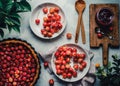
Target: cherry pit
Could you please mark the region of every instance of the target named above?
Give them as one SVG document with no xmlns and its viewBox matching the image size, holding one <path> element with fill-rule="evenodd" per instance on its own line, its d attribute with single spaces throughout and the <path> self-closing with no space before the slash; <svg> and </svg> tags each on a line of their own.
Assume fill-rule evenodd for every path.
<svg viewBox="0 0 120 86">
<path fill-rule="evenodd" d="M 61 46 L 61 48 L 60 46 L 54 54 L 55 58 L 54 61 L 56 72 L 56 73 L 58 76 L 62 76 L 63 79 L 71 79 L 72 77 L 76 78 L 77 77 L 79 72 L 81 71 L 81 72 L 86 68 L 87 64 L 86 60 L 85 62 L 86 54 L 84 52 L 80 52 L 76 49 L 78 48 L 66 46 Z"/>
</svg>

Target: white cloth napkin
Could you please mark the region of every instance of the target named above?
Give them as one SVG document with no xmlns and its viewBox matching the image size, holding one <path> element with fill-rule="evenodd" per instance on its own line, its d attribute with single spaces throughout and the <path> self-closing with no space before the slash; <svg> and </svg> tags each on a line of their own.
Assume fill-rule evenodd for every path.
<svg viewBox="0 0 120 86">
<path fill-rule="evenodd" d="M 66 85 L 67 86 L 93 86 L 96 78 L 95 73 L 95 68 L 92 62 L 93 61 L 91 61 L 90 68 L 87 74 L 80 80 L 76 82 L 71 83 L 65 82 L 64 82 Z M 58 47 L 54 47 L 54 48 L 50 50 L 46 53 L 45 54 L 41 54 L 43 60 L 48 62 L 49 64 L 49 69 L 47 69 L 49 73 L 54 75 L 55 76 L 52 70 L 51 63 L 51 58 L 53 53 L 56 49 Z M 92 52 L 87 50 L 88 54 L 90 58 L 91 60 L 92 58 L 94 55 Z M 59 80 L 57 81 L 61 83 L 64 81 Z"/>
</svg>

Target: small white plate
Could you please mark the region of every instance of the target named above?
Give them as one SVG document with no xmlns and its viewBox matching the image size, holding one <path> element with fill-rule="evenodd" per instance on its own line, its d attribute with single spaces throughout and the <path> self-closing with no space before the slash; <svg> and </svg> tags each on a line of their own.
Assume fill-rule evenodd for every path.
<svg viewBox="0 0 120 86">
<path fill-rule="evenodd" d="M 77 52 L 81 53 L 85 53 L 86 56 L 84 60 L 87 64 L 83 71 L 79 71 L 78 69 L 77 74 L 78 72 L 77 77 L 72 77 L 71 79 L 65 78 L 67 79 L 62 78 L 62 76 L 61 75 L 57 75 L 56 73 L 55 62 L 54 64 L 55 58 L 55 56 L 54 55 L 57 50 L 55 51 L 52 56 L 51 63 L 52 68 L 55 75 L 62 80 L 68 82 L 74 82 L 79 80 L 83 78 L 87 73 L 89 69 L 90 65 L 90 61 L 88 53 L 85 51 L 86 50 L 81 47 L 75 44 L 66 44 L 61 46 L 67 46 L 72 48 L 76 48 L 77 50 Z M 58 49 L 60 47 L 56 48 Z"/>
<path fill-rule="evenodd" d="M 60 6 L 59 6 L 56 4 L 49 2 L 45 3 L 43 3 L 39 5 L 34 9 L 33 9 L 30 20 L 30 25 L 31 29 L 35 35 L 36 35 L 41 38 L 46 39 L 50 39 L 54 38 L 58 36 L 64 31 L 66 24 L 65 14 L 64 13 Z M 63 26 L 61 30 L 56 33 L 54 33 L 52 37 L 44 37 L 41 33 L 41 29 L 43 29 L 43 17 L 47 15 L 45 14 L 44 14 L 42 9 L 45 7 L 49 8 L 48 9 L 52 7 L 58 7 L 59 9 L 59 14 L 61 17 L 61 22 Z M 35 19 L 38 18 L 40 19 L 40 24 L 38 25 L 35 24 Z"/>
</svg>

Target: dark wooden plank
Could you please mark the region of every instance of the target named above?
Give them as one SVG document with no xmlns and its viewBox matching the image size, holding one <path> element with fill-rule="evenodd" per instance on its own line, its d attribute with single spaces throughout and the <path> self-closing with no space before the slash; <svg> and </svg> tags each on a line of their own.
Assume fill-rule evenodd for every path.
<svg viewBox="0 0 120 86">
<path fill-rule="evenodd" d="M 90 18 L 90 47 L 99 47 L 101 44 L 103 47 L 103 64 L 106 65 L 108 60 L 107 61 L 108 57 L 108 51 L 109 45 L 113 46 L 114 47 L 118 47 L 119 45 L 119 8 L 118 4 L 91 4 L 89 8 Z M 95 32 L 95 27 L 98 27 L 97 22 L 96 24 L 95 18 L 96 12 L 100 9 L 105 7 L 108 7 L 109 8 L 113 11 L 114 15 L 114 19 L 112 24 L 113 30 L 111 33 L 111 35 L 116 39 L 112 40 L 111 40 L 107 37 L 105 37 L 101 39 L 98 38 L 96 33 Z"/>
</svg>

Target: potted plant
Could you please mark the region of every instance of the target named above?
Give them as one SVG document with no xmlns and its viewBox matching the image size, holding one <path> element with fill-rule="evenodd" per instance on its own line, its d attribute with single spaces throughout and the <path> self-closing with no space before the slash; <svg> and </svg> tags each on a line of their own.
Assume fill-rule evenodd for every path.
<svg viewBox="0 0 120 86">
<path fill-rule="evenodd" d="M 15 30 L 16 32 L 20 32 L 20 24 L 21 26 L 20 18 L 21 18 L 19 14 L 19 13 L 31 11 L 31 7 L 29 3 L 25 0 L 0 0 L 0 36 L 3 37 L 4 37 L 4 29 L 10 30 L 8 31 L 11 32 L 11 30 Z"/>
<path fill-rule="evenodd" d="M 97 68 L 96 74 L 98 78 L 99 80 L 100 78 L 101 86 L 120 86 L 120 57 L 119 59 L 117 55 L 112 55 L 113 60 L 112 64 L 110 61 L 109 64 L 107 66 L 103 67 L 102 66 L 98 67 Z"/>
</svg>

